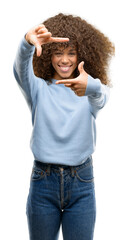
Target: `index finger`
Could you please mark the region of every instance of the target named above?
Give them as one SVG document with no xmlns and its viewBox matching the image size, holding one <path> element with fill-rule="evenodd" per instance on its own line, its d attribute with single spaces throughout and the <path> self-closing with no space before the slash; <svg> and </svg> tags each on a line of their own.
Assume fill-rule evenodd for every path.
<svg viewBox="0 0 125 240">
<path fill-rule="evenodd" d="M 76 80 L 72 80 L 74 79 L 70 80 L 58 80 L 57 79 L 56 84 L 72 84 L 76 83 Z"/>
<path fill-rule="evenodd" d="M 69 38 L 65 38 L 57 37 L 51 37 L 50 41 L 55 42 L 65 42 L 69 41 Z"/>
</svg>

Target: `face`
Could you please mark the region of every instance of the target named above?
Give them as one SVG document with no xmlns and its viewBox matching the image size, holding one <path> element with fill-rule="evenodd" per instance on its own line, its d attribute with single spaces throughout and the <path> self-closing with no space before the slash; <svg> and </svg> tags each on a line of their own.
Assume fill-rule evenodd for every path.
<svg viewBox="0 0 125 240">
<path fill-rule="evenodd" d="M 66 79 L 70 79 L 74 77 L 74 72 L 77 66 L 77 52 L 75 48 L 76 47 L 70 47 L 70 46 L 65 49 L 61 48 L 58 48 L 52 55 L 51 62 L 52 60 L 52 65 L 55 71 L 53 78 L 57 80 Z"/>
</svg>

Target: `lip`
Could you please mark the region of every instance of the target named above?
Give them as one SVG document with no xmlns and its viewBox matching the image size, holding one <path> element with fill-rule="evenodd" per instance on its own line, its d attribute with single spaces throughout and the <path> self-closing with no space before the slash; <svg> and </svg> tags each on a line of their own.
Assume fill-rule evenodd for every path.
<svg viewBox="0 0 125 240">
<path fill-rule="evenodd" d="M 70 69 L 72 65 L 68 66 L 62 65 L 58 65 L 61 71 L 64 72 L 68 72 Z"/>
</svg>

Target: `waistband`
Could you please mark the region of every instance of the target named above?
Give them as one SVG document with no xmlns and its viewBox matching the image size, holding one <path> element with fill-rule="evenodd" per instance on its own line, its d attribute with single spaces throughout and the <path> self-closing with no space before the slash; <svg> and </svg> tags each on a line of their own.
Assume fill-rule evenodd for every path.
<svg viewBox="0 0 125 240">
<path fill-rule="evenodd" d="M 86 158 L 85 162 L 79 165 L 73 166 L 58 164 L 46 163 L 39 161 L 35 159 L 34 162 L 34 167 L 37 167 L 42 169 L 46 171 L 47 175 L 50 175 L 50 170 L 53 169 L 57 171 L 60 171 L 61 169 L 66 170 L 71 170 L 72 176 L 74 176 L 75 171 L 76 171 L 81 168 L 83 168 L 90 164 L 92 164 L 92 157 L 90 154 L 90 156 Z"/>
</svg>

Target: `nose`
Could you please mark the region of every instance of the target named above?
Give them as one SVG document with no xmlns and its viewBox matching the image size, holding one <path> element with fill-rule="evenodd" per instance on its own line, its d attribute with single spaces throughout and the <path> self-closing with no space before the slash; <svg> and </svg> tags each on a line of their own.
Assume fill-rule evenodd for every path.
<svg viewBox="0 0 125 240">
<path fill-rule="evenodd" d="M 64 56 L 63 54 L 61 60 L 62 64 L 67 64 L 69 61 L 68 57 L 65 53 Z"/>
</svg>

